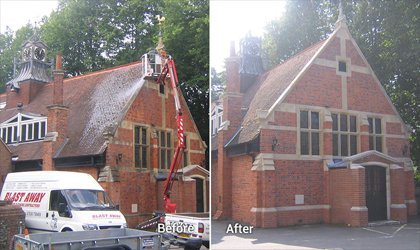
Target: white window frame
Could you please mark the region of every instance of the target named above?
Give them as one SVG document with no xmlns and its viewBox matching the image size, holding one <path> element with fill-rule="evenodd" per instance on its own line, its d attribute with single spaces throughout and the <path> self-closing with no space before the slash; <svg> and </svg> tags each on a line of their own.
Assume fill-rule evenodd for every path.
<svg viewBox="0 0 420 250">
<path fill-rule="evenodd" d="M 5 143 L 22 143 L 34 141 L 43 140 L 47 132 L 48 125 L 47 121 L 47 117 L 40 116 L 36 116 L 25 114 L 20 113 L 0 124 L 0 136 Z M 38 124 L 38 132 L 37 130 L 38 138 L 35 137 L 35 124 Z M 29 128 L 31 125 L 31 136 L 29 136 Z M 9 128 L 11 128 L 11 136 L 9 133 Z M 25 128 L 25 132 L 23 134 L 23 128 Z M 13 135 L 17 135 L 16 137 Z M 22 135 L 24 135 L 24 139 Z"/>
</svg>

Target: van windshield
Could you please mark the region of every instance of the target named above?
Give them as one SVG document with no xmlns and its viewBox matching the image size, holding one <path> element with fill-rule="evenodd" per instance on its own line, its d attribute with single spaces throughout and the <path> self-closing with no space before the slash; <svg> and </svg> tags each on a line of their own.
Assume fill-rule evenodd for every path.
<svg viewBox="0 0 420 250">
<path fill-rule="evenodd" d="M 63 190 L 64 193 L 68 201 L 71 208 L 75 210 L 116 210 L 116 209 L 110 198 L 108 196 L 104 191 L 96 190 Z"/>
</svg>

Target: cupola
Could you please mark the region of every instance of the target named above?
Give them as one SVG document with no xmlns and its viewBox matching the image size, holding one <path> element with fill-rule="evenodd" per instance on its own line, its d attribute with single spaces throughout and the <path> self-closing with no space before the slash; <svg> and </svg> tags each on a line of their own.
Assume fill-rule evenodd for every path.
<svg viewBox="0 0 420 250">
<path fill-rule="evenodd" d="M 20 70 L 18 74 L 13 79 L 6 83 L 10 90 L 11 91 L 19 92 L 21 88 L 21 83 L 28 80 L 32 80 L 40 84 L 47 83 L 51 80 L 48 71 L 51 65 L 46 62 L 46 58 L 47 46 L 40 39 L 36 32 L 31 38 L 22 45 L 21 50 L 21 55 Z"/>
</svg>

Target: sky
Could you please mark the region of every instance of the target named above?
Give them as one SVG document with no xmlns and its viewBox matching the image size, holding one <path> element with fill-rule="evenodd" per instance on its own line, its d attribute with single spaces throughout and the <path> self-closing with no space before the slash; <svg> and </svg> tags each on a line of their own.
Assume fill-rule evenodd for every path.
<svg viewBox="0 0 420 250">
<path fill-rule="evenodd" d="M 210 66 L 216 68 L 217 73 L 224 69 L 224 61 L 229 55 L 231 41 L 235 41 L 235 47 L 237 52 L 239 49 L 239 41 L 249 32 L 254 36 L 262 37 L 264 28 L 269 21 L 280 18 L 284 11 L 285 1 L 277 0 L 260 1 L 256 0 L 246 0 L 242 1 L 236 0 L 210 0 Z"/>
<path fill-rule="evenodd" d="M 35 22 L 39 22 L 44 15 L 48 15 L 56 8 L 58 4 L 58 0 L 34 0 L 30 1 L 14 0 L 0 0 L 0 33 L 4 33 L 6 30 L 6 26 L 8 26 L 14 31 L 18 30 L 20 27 L 24 26 L 29 22 L 33 24 Z"/>
</svg>

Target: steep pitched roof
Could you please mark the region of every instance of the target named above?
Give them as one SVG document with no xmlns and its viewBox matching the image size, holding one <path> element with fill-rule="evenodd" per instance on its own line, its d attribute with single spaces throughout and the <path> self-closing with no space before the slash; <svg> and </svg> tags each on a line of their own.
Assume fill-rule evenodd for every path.
<svg viewBox="0 0 420 250">
<path fill-rule="evenodd" d="M 64 105 L 69 106 L 67 139 L 60 152 L 56 152 L 56 157 L 65 157 L 102 154 L 106 147 L 106 141 L 103 135 L 106 132 L 113 133 L 132 102 L 144 83 L 141 73 L 139 62 L 133 63 L 91 73 L 63 80 L 63 91 Z M 42 88 L 35 99 L 28 105 L 24 106 L 21 112 L 28 114 L 40 114 L 44 116 L 48 116 L 48 111 L 47 106 L 52 104 L 53 88 L 53 84 L 49 83 Z M 19 160 L 42 159 L 42 142 L 35 142 L 9 146 L 13 153 L 19 153 Z M 0 121 L 4 121 L 16 115 L 19 111 L 15 108 L 11 109 L 5 109 L 0 112 Z"/>
<path fill-rule="evenodd" d="M 304 68 L 306 64 L 310 61 L 325 42 L 324 40 L 315 44 L 290 58 L 273 69 L 260 76 L 257 81 L 245 94 L 243 100 L 243 104 L 246 108 L 249 104 L 248 110 L 244 117 L 242 125 L 242 129 L 233 142 L 236 143 L 242 143 L 247 142 L 253 139 L 258 135 L 259 131 L 258 110 L 264 110 L 268 111 L 275 103 L 282 94 L 282 93 L 286 91 L 293 81 Z"/>
<path fill-rule="evenodd" d="M 140 68 L 140 63 L 135 63 L 97 72 L 87 75 L 68 79 L 64 83 L 64 104 L 69 106 L 70 110 L 68 122 L 68 134 L 69 140 L 59 155 L 61 157 L 80 155 L 94 155 L 102 153 L 106 148 L 104 133 L 114 133 L 116 128 L 119 124 L 133 100 L 141 88 L 144 83 Z"/>
</svg>

